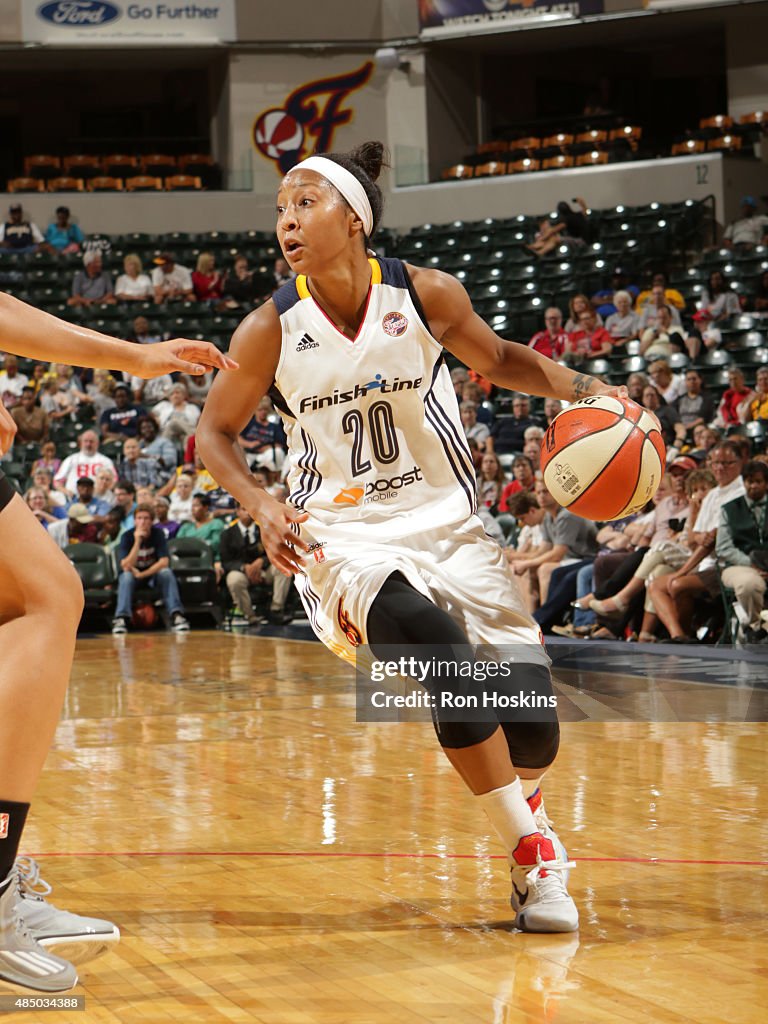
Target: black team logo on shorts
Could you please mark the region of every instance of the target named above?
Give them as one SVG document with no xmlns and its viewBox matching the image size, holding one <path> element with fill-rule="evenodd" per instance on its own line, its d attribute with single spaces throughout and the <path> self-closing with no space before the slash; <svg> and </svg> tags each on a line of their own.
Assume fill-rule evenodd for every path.
<svg viewBox="0 0 768 1024">
<path fill-rule="evenodd" d="M 356 648 L 362 644 L 362 635 L 358 628 L 351 620 L 343 605 L 343 597 L 338 600 L 337 613 L 337 619 L 341 629 L 350 645 Z"/>
</svg>

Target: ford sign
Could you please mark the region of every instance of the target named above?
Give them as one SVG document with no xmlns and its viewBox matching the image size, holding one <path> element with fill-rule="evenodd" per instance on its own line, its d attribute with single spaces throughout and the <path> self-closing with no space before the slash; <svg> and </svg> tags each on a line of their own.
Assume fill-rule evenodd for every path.
<svg viewBox="0 0 768 1024">
<path fill-rule="evenodd" d="M 113 21 L 121 16 L 121 8 L 106 0 L 53 0 L 53 2 L 44 3 L 37 10 L 37 16 L 43 20 L 58 26 L 81 28 L 93 26 L 97 27 Z"/>
</svg>

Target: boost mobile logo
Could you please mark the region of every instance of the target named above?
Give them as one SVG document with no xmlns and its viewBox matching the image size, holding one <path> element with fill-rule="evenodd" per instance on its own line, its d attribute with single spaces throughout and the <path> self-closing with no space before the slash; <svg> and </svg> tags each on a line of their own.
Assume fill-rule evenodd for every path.
<svg viewBox="0 0 768 1024">
<path fill-rule="evenodd" d="M 416 389 L 421 385 L 423 378 L 419 377 L 414 380 L 402 380 L 396 376 L 392 382 L 377 373 L 374 380 L 362 385 L 357 383 L 354 388 L 346 391 L 334 390 L 331 395 L 322 396 L 314 395 L 300 399 L 300 413 L 307 411 L 317 411 L 325 407 L 330 407 L 351 402 L 364 397 L 370 392 L 376 391 L 381 394 L 387 394 L 405 390 L 411 390 Z"/>
<path fill-rule="evenodd" d="M 347 96 L 365 84 L 370 78 L 374 64 L 369 61 L 356 70 L 347 74 L 311 81 L 298 88 L 287 97 L 283 108 L 271 108 L 259 114 L 253 126 L 252 137 L 255 146 L 264 157 L 275 162 L 281 175 L 285 174 L 297 163 L 311 152 L 321 153 L 330 151 L 335 130 L 352 119 L 352 109 L 339 109 Z M 327 97 L 322 107 L 312 98 L 321 96 Z"/>
</svg>

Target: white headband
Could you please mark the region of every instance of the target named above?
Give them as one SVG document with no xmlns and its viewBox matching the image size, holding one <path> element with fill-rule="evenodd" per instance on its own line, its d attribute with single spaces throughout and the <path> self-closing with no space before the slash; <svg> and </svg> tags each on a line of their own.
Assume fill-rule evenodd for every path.
<svg viewBox="0 0 768 1024">
<path fill-rule="evenodd" d="M 370 237 L 373 229 L 373 214 L 370 202 L 362 185 L 355 176 L 339 164 L 325 157 L 311 156 L 295 166 L 292 170 L 305 169 L 314 171 L 328 180 L 341 194 L 353 210 L 360 218 L 363 224 L 366 237 Z"/>
</svg>

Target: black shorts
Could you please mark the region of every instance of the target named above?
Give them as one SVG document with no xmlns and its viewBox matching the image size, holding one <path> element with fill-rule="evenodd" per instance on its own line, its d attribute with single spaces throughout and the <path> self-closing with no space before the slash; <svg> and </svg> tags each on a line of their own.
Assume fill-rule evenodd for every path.
<svg viewBox="0 0 768 1024">
<path fill-rule="evenodd" d="M 17 492 L 4 474 L 0 470 L 0 513 L 14 496 Z"/>
</svg>

